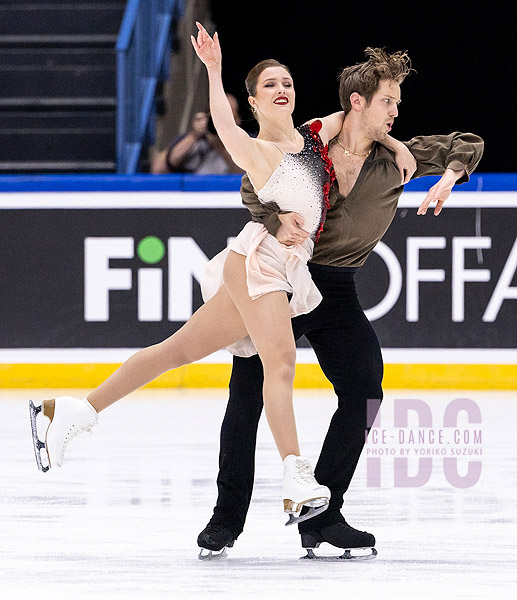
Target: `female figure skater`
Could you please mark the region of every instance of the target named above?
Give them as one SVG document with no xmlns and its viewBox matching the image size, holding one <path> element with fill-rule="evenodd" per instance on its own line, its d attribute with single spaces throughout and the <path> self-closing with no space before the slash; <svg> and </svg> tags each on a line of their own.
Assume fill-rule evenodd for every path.
<svg viewBox="0 0 517 600">
<path fill-rule="evenodd" d="M 326 151 L 326 143 L 340 131 L 344 113 L 336 113 L 296 129 L 291 118 L 296 98 L 289 69 L 276 61 L 262 61 L 250 72 L 246 81 L 250 105 L 260 125 L 259 137 L 252 138 L 236 124 L 222 84 L 221 73 L 221 52 L 217 33 L 212 39 L 198 22 L 197 40 L 192 36 L 193 48 L 207 68 L 210 86 L 210 110 L 218 135 L 236 164 L 247 172 L 262 202 L 275 201 L 285 212 L 295 212 L 298 222 L 310 235 L 294 247 L 285 247 L 260 224 L 249 222 L 227 249 L 210 261 L 202 287 L 205 303 L 180 330 L 162 342 L 137 352 L 85 399 L 63 397 L 44 401 L 38 408 L 30 401 L 31 418 L 36 456 L 40 470 L 62 465 L 67 444 L 75 435 L 97 424 L 97 414 L 118 400 L 167 371 L 196 361 L 224 347 L 241 356 L 259 353 L 264 369 L 264 403 L 267 420 L 284 465 L 283 490 L 284 509 L 292 523 L 315 516 L 327 508 L 330 495 L 329 489 L 317 483 L 308 460 L 300 456 L 292 399 L 296 352 L 290 317 L 312 311 L 322 299 L 306 266 L 324 221 L 330 185 L 334 177 L 333 167 Z M 44 443 L 37 438 L 36 417 L 40 411 L 50 419 Z M 41 448 L 46 448 L 49 466 L 42 466 Z M 407 151 L 401 143 L 389 141 L 393 149 Z M 306 515 L 295 518 L 305 504 L 309 509 Z"/>
</svg>

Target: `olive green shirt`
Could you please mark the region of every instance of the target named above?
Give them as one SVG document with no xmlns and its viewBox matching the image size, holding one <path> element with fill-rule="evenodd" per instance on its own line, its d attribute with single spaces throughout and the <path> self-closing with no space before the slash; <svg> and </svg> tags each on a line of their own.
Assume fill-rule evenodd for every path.
<svg viewBox="0 0 517 600">
<path fill-rule="evenodd" d="M 398 201 L 403 190 L 400 173 L 396 164 L 394 153 L 379 143 L 375 143 L 371 152 L 364 163 L 354 186 L 347 197 L 340 195 L 337 179 L 332 185 L 329 196 L 330 208 L 327 212 L 325 224 L 319 240 L 315 247 L 311 262 L 338 267 L 358 267 L 364 264 L 368 256 L 387 230 L 395 215 Z M 458 185 L 467 181 L 481 159 L 484 143 L 480 137 L 471 133 L 455 132 L 449 135 L 418 136 L 405 143 L 417 161 L 417 169 L 412 178 L 434 175 L 442 175 L 446 168 L 466 172 L 458 181 Z M 253 220 L 264 224 L 271 234 L 275 235 L 281 223 L 277 214 L 282 212 L 275 203 L 260 203 L 246 174 L 242 177 L 241 194 L 244 205 L 250 210 Z"/>
</svg>

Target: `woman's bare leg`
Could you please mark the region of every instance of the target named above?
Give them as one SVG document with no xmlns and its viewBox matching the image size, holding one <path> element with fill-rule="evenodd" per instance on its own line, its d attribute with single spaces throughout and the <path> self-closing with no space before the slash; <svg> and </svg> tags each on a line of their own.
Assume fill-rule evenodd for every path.
<svg viewBox="0 0 517 600">
<path fill-rule="evenodd" d="M 164 372 L 196 361 L 245 337 L 247 332 L 240 314 L 224 285 L 216 295 L 198 309 L 182 328 L 161 343 L 142 349 L 132 356 L 103 383 L 86 398 L 98 413 L 133 391 L 148 383 Z"/>
<path fill-rule="evenodd" d="M 225 263 L 224 274 L 225 286 L 241 315 L 247 330 L 260 356 L 264 370 L 264 384 L 263 393 L 266 416 L 282 460 L 290 454 L 300 455 L 292 399 L 296 357 L 296 348 L 291 323 L 289 304 L 285 292 L 270 292 L 252 301 L 249 295 L 246 280 L 245 257 L 230 250 Z"/>
</svg>

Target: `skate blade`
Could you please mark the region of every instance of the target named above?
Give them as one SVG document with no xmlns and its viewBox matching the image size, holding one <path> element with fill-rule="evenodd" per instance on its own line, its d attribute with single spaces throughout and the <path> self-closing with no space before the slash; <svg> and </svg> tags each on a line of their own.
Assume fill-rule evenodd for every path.
<svg viewBox="0 0 517 600">
<path fill-rule="evenodd" d="M 312 560 L 335 561 L 353 560 L 355 561 L 370 560 L 375 559 L 378 553 L 375 548 L 360 548 L 363 549 L 367 549 L 372 550 L 370 554 L 364 554 L 355 555 L 351 554 L 352 550 L 358 550 L 358 548 L 351 549 L 346 549 L 343 555 L 335 556 L 321 556 L 315 555 L 312 549 L 307 549 L 307 555 L 300 557 L 300 560 Z"/>
<path fill-rule="evenodd" d="M 201 549 L 198 556 L 199 560 L 205 561 L 218 560 L 223 559 L 227 557 L 226 546 L 220 551 L 215 551 L 209 550 L 202 548 Z"/>
<path fill-rule="evenodd" d="M 44 449 L 46 450 L 46 444 L 39 439 L 37 429 L 37 416 L 42 410 L 42 406 L 35 406 L 31 399 L 29 402 L 29 410 L 33 443 L 36 461 L 39 469 L 43 472 L 47 472 L 51 467 L 43 465 L 41 454 L 41 450 Z M 48 454 L 47 457 L 48 460 Z"/>
<path fill-rule="evenodd" d="M 324 512 L 328 508 L 329 504 L 328 499 L 322 506 L 316 507 L 309 506 L 309 509 L 307 513 L 296 517 L 292 512 L 289 516 L 289 519 L 285 526 L 289 526 L 305 521 L 314 517 Z"/>
</svg>

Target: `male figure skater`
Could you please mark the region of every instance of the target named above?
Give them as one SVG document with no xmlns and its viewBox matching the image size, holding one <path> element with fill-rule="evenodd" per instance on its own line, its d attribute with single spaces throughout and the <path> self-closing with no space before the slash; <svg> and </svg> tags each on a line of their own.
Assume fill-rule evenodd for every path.
<svg viewBox="0 0 517 600">
<path fill-rule="evenodd" d="M 347 551 L 342 557 L 353 558 L 350 549 L 375 546 L 373 534 L 353 529 L 346 521 L 340 510 L 361 453 L 371 422 L 367 423 L 367 399 L 382 399 L 383 362 L 378 340 L 357 299 L 353 277 L 388 228 L 395 214 L 398 200 L 409 177 L 401 177 L 392 152 L 379 144 L 391 130 L 398 111 L 401 84 L 411 70 L 408 56 L 400 52 L 389 54 L 380 49 L 367 48 L 365 62 L 344 69 L 340 77 L 340 101 L 346 116 L 341 131 L 330 146 L 329 155 L 333 162 L 337 178 L 330 192 L 330 204 L 324 228 L 309 265 L 312 276 L 323 297 L 319 306 L 309 314 L 296 317 L 292 322 L 295 338 L 305 335 L 315 352 L 324 373 L 332 384 L 338 399 L 338 407 L 332 418 L 315 471 L 317 481 L 331 489 L 330 506 L 324 513 L 298 524 L 303 548 L 312 549 L 324 541 Z M 234 357 L 229 400 L 221 431 L 217 505 L 207 526 L 198 536 L 198 545 L 209 551 L 225 551 L 242 532 L 253 489 L 256 434 L 262 407 L 262 368 L 259 356 L 248 358 Z M 423 216 L 432 202 L 436 202 L 434 214 L 439 214 L 454 185 L 465 182 L 478 164 L 483 152 L 483 141 L 476 134 L 455 132 L 449 135 L 419 136 L 406 143 L 416 160 L 415 176 L 443 175 L 430 190 L 417 212 Z M 244 175 L 241 190 L 244 204 L 251 210 L 254 220 L 261 222 L 284 244 L 300 243 L 307 235 L 297 214 L 279 214 L 278 207 L 260 204 L 248 179 Z"/>
</svg>

